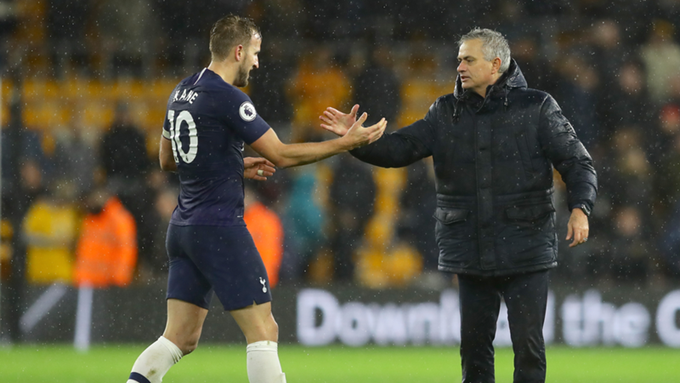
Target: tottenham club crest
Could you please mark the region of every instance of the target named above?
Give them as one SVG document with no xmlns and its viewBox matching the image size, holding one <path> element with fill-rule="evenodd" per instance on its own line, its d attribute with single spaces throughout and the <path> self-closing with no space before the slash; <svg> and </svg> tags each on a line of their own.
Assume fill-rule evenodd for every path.
<svg viewBox="0 0 680 383">
<path fill-rule="evenodd" d="M 241 118 L 245 121 L 249 122 L 254 120 L 257 115 L 254 105 L 250 102 L 248 101 L 244 101 L 241 105 L 239 109 L 239 114 Z"/>
<path fill-rule="evenodd" d="M 266 280 L 261 277 L 259 278 L 261 285 L 262 283 L 262 289 L 263 293 L 267 293 Z"/>
</svg>

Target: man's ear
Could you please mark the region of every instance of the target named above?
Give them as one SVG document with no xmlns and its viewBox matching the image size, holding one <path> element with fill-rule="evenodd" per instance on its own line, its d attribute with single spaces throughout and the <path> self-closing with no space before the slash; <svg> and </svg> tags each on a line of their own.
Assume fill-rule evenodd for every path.
<svg viewBox="0 0 680 383">
<path fill-rule="evenodd" d="M 234 49 L 234 57 L 237 62 L 240 62 L 244 54 L 244 46 L 239 44 Z"/>
<path fill-rule="evenodd" d="M 497 57 L 492 60 L 492 64 L 493 72 L 494 74 L 499 72 L 502 63 L 500 58 L 498 57 Z"/>
</svg>

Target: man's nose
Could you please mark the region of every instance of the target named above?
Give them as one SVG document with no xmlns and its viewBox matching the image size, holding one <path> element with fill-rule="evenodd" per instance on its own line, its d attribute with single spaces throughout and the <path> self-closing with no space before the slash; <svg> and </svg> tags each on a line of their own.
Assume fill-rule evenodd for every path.
<svg viewBox="0 0 680 383">
<path fill-rule="evenodd" d="M 464 61 L 461 61 L 458 66 L 457 69 L 458 72 L 462 72 L 467 69 L 466 68 Z"/>
</svg>

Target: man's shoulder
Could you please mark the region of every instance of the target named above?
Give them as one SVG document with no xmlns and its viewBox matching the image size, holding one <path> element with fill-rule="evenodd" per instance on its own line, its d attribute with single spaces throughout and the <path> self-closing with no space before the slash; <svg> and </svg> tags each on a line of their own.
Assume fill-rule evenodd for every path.
<svg viewBox="0 0 680 383">
<path fill-rule="evenodd" d="M 530 88 L 517 88 L 513 89 L 510 93 L 518 97 L 524 98 L 532 100 L 538 100 L 542 101 L 553 97 L 549 93 L 538 89 Z"/>
<path fill-rule="evenodd" d="M 453 93 L 449 93 L 441 96 L 436 99 L 432 105 L 430 109 L 436 111 L 452 107 L 455 103 L 456 98 L 455 97 Z"/>
<path fill-rule="evenodd" d="M 455 97 L 453 93 L 449 93 L 438 97 L 435 102 L 435 104 L 438 104 L 455 102 Z"/>
<path fill-rule="evenodd" d="M 509 92 L 509 97 L 515 101 L 519 100 L 523 105 L 532 105 L 539 106 L 543 105 L 547 102 L 554 102 L 554 98 L 547 92 L 541 90 L 530 88 L 516 88 Z"/>
</svg>

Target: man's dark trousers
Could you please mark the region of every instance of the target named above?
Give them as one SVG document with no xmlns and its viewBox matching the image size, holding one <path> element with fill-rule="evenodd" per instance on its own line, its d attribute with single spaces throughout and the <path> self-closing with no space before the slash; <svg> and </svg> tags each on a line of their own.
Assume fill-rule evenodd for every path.
<svg viewBox="0 0 680 383">
<path fill-rule="evenodd" d="M 508 318 L 514 353 L 514 383 L 532 383 L 545 382 L 546 370 L 545 348 L 542 330 L 546 312 L 548 289 L 548 270 L 500 277 L 483 277 L 458 274 L 461 315 L 461 352 L 463 383 L 494 383 L 494 351 L 492 343 L 495 336 L 501 298 L 505 301 L 508 311 Z"/>
</svg>

